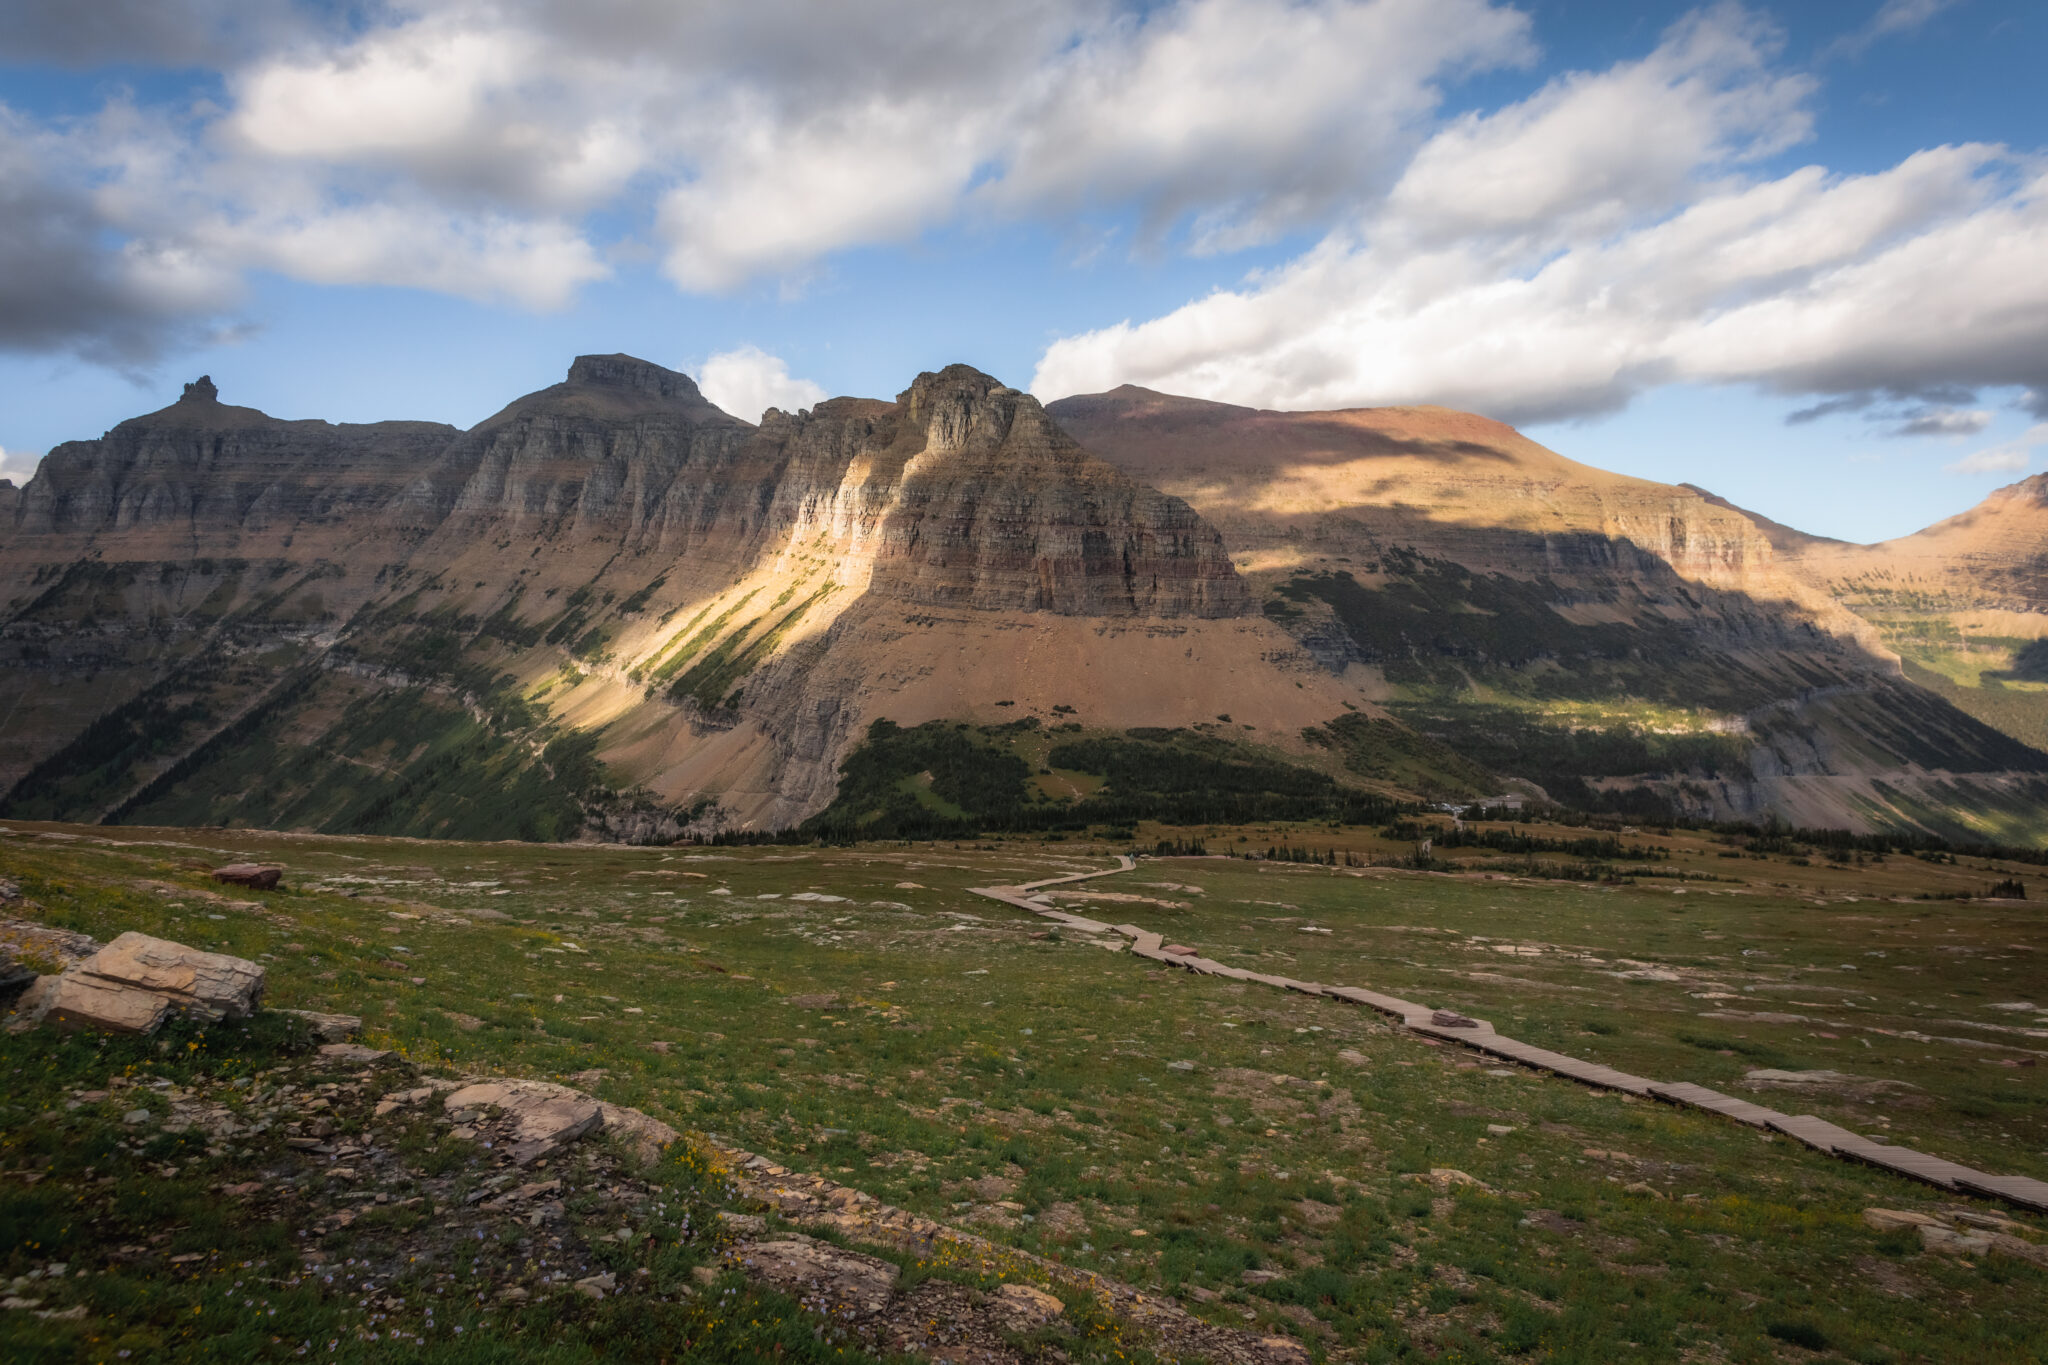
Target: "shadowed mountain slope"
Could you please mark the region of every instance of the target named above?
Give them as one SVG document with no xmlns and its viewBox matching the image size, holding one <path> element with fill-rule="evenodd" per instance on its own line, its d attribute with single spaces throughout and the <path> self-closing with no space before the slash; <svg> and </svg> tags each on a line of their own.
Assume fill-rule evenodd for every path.
<svg viewBox="0 0 2048 1365">
<path fill-rule="evenodd" d="M 1908 681 L 1877 632 L 1785 552 L 1819 553 L 1833 545 L 1753 516 L 1701 490 L 1621 476 L 1572 462 L 1493 420 L 1433 407 L 1283 414 L 1125 388 L 1053 402 L 1047 409 L 1089 449 L 1188 503 L 1220 528 L 1263 610 L 1333 670 L 1370 672 L 1369 689 L 1395 714 L 1483 764 L 1540 783 L 1557 798 L 1627 810 L 1667 803 L 1705 817 L 1775 813 L 1814 826 L 1956 821 L 1951 830 L 2032 838 L 2048 832 L 2026 804 L 2042 795 L 2043 754 Z"/>
</svg>

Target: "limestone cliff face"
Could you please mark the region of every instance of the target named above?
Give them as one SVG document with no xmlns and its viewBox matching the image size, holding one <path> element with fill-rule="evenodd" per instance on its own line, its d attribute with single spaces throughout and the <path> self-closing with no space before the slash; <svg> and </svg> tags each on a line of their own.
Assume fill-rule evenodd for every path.
<svg viewBox="0 0 2048 1365">
<path fill-rule="evenodd" d="M 1250 601 L 1217 533 L 1180 500 L 1147 488 L 1086 452 L 1051 420 L 1035 400 L 963 365 L 923 375 L 890 406 L 857 405 L 768 422 L 759 442 L 779 447 L 789 474 L 771 509 L 782 518 L 828 526 L 869 555 L 868 590 L 896 601 L 931 606 L 1076 615 L 1222 618 L 1246 613 Z"/>
<path fill-rule="evenodd" d="M 735 455 L 753 429 L 705 401 L 689 377 L 624 355 L 577 357 L 564 382 L 525 396 L 449 443 L 433 471 L 408 492 L 414 505 L 445 508 L 438 549 L 459 552 L 462 538 L 498 532 L 519 537 L 597 538 L 636 544 L 665 542 L 669 530 L 689 527 L 703 493 L 717 497 L 726 490 Z"/>
<path fill-rule="evenodd" d="M 1311 665 L 1252 606 L 1218 534 L 1188 507 L 1088 455 L 1030 398 L 964 366 L 921 376 L 893 402 L 841 398 L 749 425 L 710 405 L 687 376 L 628 356 L 578 356 L 562 382 L 521 398 L 465 433 L 427 422 L 333 427 L 225 405 L 208 379 L 168 408 L 54 452 L 5 514 L 12 533 L 0 553 L 0 667 L 24 686 L 0 745 L 0 792 L 103 716 L 132 717 L 148 742 L 84 783 L 53 778 L 36 792 L 91 791 L 89 816 L 131 809 L 279 707 L 272 744 L 345 747 L 350 715 L 396 692 L 485 721 L 516 692 L 563 732 L 596 731 L 614 775 L 684 806 L 713 799 L 739 823 L 787 823 L 829 801 L 843 752 L 876 716 L 1071 714 L 1083 704 L 1128 724 L 1187 723 L 1233 708 L 1256 670 L 1288 735 L 1359 700 L 1286 674 Z M 1179 623 L 1238 623 L 1204 637 Z"/>
<path fill-rule="evenodd" d="M 122 423 L 99 439 L 65 443 L 52 450 L 17 498 L 11 522 L 18 536 L 74 541 L 109 535 L 131 538 L 137 546 L 161 538 L 204 553 L 264 556 L 282 551 L 294 535 L 358 537 L 364 520 L 376 517 L 456 433 L 452 427 L 429 422 L 386 422 L 364 425 L 278 420 L 252 409 L 221 404 L 212 381 L 202 377 L 171 407 Z"/>
</svg>

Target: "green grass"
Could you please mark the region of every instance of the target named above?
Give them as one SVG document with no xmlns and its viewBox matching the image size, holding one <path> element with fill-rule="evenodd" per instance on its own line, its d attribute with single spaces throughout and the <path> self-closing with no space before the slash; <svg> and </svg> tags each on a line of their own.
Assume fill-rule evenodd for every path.
<svg viewBox="0 0 2048 1365">
<path fill-rule="evenodd" d="M 1953 1197 L 1692 1111 L 1592 1091 L 1402 1036 L 1366 1010 L 1145 965 L 965 891 L 1103 863 L 1070 842 L 650 850 L 457 844 L 118 828 L 104 845 L 21 836 L 0 840 L 0 866 L 51 919 L 104 936 L 132 927 L 265 960 L 277 1004 L 362 1012 L 378 1040 L 431 1065 L 563 1078 L 602 1067 L 596 1093 L 1023 1248 L 1179 1296 L 1193 1312 L 1233 1326 L 1301 1334 L 1340 1359 L 1769 1361 L 1800 1345 L 1771 1327 L 1810 1326 L 1844 1359 L 2023 1361 L 2048 1350 L 2048 1273 L 2003 1257 L 1958 1262 L 1863 1225 L 1864 1208 L 1936 1209 Z M 1598 886 L 1216 859 L 1144 861 L 1136 871 L 1070 888 L 1077 911 L 1155 927 L 1216 957 L 1303 979 L 1356 984 L 1485 1016 L 1510 1035 L 1660 1078 L 1695 1080 L 2000 1171 L 2048 1177 L 2048 1068 L 1988 1065 L 2043 1044 L 1999 1029 L 2048 1026 L 1992 1005 L 2042 998 L 2040 916 L 2023 906 L 1893 901 L 1912 889 L 1983 882 L 1986 871 L 1895 857 L 1881 864 L 1793 867 L 1782 853 L 1716 862 L 1711 839 L 1658 837 L 1676 865 L 1743 875 L 1743 883 Z M 289 887 L 240 909 L 205 903 L 195 865 L 232 857 L 285 861 Z M 1745 1089 L 1743 1072 L 1765 1066 L 1837 1070 L 1891 1085 L 1800 1093 Z M 1358 839 L 1320 825 L 1197 829 L 1211 848 Z M 1469 1173 L 1485 1187 L 1406 1180 L 1442 1166 Z M 1731 1011 L 1803 1015 L 1795 1024 L 1702 1015 Z M 1473 868 L 1504 853 L 1461 849 Z M 789 1003 L 830 993 L 826 1010 Z"/>
</svg>

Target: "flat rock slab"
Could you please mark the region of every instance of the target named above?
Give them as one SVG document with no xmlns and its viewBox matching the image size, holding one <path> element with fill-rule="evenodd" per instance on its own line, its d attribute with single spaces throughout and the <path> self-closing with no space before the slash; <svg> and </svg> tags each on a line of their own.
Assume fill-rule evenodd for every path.
<svg viewBox="0 0 2048 1365">
<path fill-rule="evenodd" d="M 260 1005 L 265 985 L 265 968 L 245 959 L 205 951 L 130 931 L 56 976 L 38 978 L 18 1003 L 16 1029 L 44 1021 L 61 1028 L 149 1034 L 170 1018 L 181 1015 L 211 1022 L 250 1017 Z"/>
<path fill-rule="evenodd" d="M 523 1166 L 603 1127 L 605 1106 L 581 1092 L 546 1082 L 518 1081 L 478 1082 L 450 1092 L 443 1101 L 450 1114 L 465 1109 L 498 1109 L 505 1117 L 509 1154 L 515 1163 Z"/>
<path fill-rule="evenodd" d="M 996 1313 L 1012 1331 L 1028 1332 L 1062 1318 L 1065 1306 L 1059 1298 L 1035 1287 L 1018 1283 L 1007 1283 L 998 1287 L 993 1297 Z"/>
<path fill-rule="evenodd" d="M 849 1311 L 864 1316 L 881 1312 L 887 1305 L 898 1275 L 898 1266 L 885 1260 L 852 1252 L 806 1237 L 794 1236 L 780 1240 L 742 1243 L 730 1251 L 727 1256 L 751 1275 L 813 1304 L 822 1296 L 827 1301 L 827 1311 Z"/>
</svg>

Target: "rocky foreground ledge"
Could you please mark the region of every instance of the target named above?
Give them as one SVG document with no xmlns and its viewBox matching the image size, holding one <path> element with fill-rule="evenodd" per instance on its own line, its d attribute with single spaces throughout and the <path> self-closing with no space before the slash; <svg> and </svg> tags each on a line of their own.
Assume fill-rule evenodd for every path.
<svg viewBox="0 0 2048 1365">
<path fill-rule="evenodd" d="M 354 1341 L 428 1341 L 458 1320 L 515 1334 L 562 1303 L 685 1306 L 702 1322 L 742 1284 L 791 1296 L 823 1342 L 950 1361 L 1023 1362 L 1115 1357 L 1284 1365 L 1311 1359 L 1301 1344 L 1204 1323 L 1168 1300 L 879 1203 L 870 1196 L 558 1084 L 531 1079 L 433 1074 L 393 1052 L 363 1045 L 355 1017 L 263 1009 L 264 968 L 253 962 L 131 932 L 108 944 L 19 920 L 0 921 L 0 966 L 28 961 L 61 969 L 37 974 L 17 998 L 6 1026 L 23 1047 L 85 1033 L 143 1038 L 178 1023 L 268 1026 L 294 1041 L 253 1071 L 176 1081 L 122 1071 L 68 1088 L 32 1122 L 58 1124 L 135 1155 L 192 1152 L 154 1168 L 168 1182 L 206 1160 L 217 1177 L 207 1190 L 233 1224 L 293 1230 L 283 1265 L 266 1261 L 265 1292 L 340 1290 Z M 0 1283 L 0 1341 L 11 1320 L 119 1339 L 125 1326 L 94 1289 L 129 1275 L 187 1285 L 196 1296 L 225 1276 L 244 1290 L 257 1263 L 218 1250 L 180 1249 L 172 1213 L 157 1214 L 162 1227 L 119 1220 L 110 1198 L 86 1251 Z M 0 1167 L 0 1184 L 40 1185 L 54 1166 Z M 76 1198 L 89 1213 L 98 1176 Z"/>
</svg>

